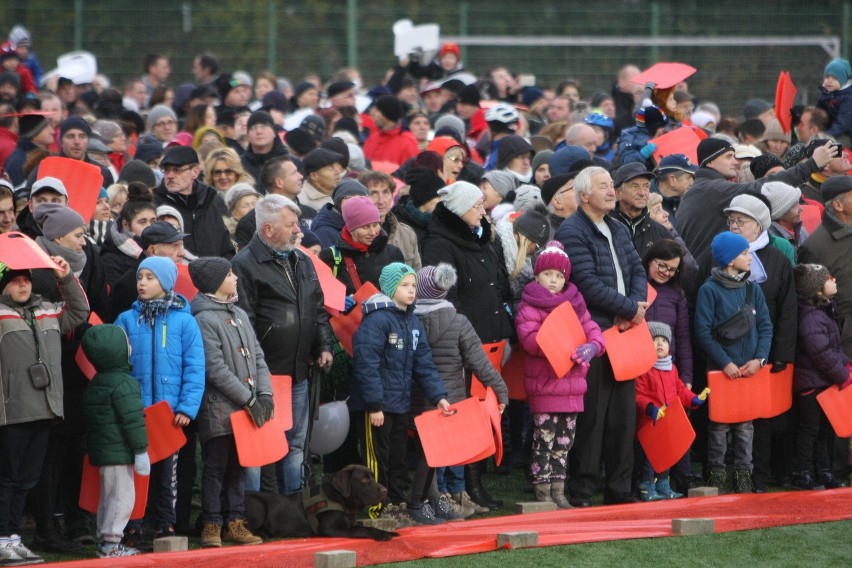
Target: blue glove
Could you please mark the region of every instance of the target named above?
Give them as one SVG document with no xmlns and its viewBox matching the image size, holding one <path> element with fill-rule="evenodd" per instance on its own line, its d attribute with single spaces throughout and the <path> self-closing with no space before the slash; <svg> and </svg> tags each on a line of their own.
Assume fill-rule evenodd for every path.
<svg viewBox="0 0 852 568">
<path fill-rule="evenodd" d="M 149 456 L 147 452 L 143 452 L 135 455 L 134 462 L 134 471 L 138 474 L 142 476 L 148 476 L 150 473 L 151 465 Z"/>
<path fill-rule="evenodd" d="M 654 423 L 665 416 L 665 407 L 657 407 L 649 403 L 645 411 L 646 415 L 652 419 Z"/>
<path fill-rule="evenodd" d="M 656 144 L 652 143 L 648 143 L 639 151 L 640 155 L 646 160 L 652 156 L 654 152 L 657 148 Z"/>
<path fill-rule="evenodd" d="M 344 314 L 348 313 L 355 307 L 357 303 L 353 296 L 349 295 L 345 297 L 345 307 Z"/>
<path fill-rule="evenodd" d="M 598 349 L 593 343 L 584 343 L 576 348 L 575 352 L 573 353 L 571 357 L 574 362 L 584 366 L 588 366 L 590 362 L 598 353 Z"/>
</svg>

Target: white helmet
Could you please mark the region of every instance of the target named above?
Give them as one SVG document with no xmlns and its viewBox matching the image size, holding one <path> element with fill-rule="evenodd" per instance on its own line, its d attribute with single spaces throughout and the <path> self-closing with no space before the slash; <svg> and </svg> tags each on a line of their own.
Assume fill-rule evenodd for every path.
<svg viewBox="0 0 852 568">
<path fill-rule="evenodd" d="M 519 121 L 519 113 L 515 107 L 506 103 L 497 103 L 486 111 L 485 116 L 486 121 L 490 122 L 495 121 L 506 124 L 510 124 Z"/>
</svg>

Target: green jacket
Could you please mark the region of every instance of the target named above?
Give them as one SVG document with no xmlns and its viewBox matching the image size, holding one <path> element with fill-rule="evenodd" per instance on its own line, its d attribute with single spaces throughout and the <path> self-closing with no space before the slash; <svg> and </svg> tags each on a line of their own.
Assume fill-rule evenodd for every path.
<svg viewBox="0 0 852 568">
<path fill-rule="evenodd" d="M 110 465 L 133 464 L 135 455 L 147 451 L 148 443 L 139 383 L 131 375 L 127 337 L 122 328 L 110 324 L 91 327 L 82 337 L 82 348 L 97 372 L 84 393 L 84 411 L 87 429 L 87 444 L 90 463 L 97 467 Z"/>
</svg>

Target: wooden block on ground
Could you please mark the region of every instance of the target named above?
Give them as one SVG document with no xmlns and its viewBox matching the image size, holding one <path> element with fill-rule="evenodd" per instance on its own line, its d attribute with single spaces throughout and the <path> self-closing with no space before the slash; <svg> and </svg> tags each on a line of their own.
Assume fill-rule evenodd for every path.
<svg viewBox="0 0 852 568">
<path fill-rule="evenodd" d="M 360 519 L 356 520 L 356 524 L 367 527 L 375 528 L 386 531 L 394 531 L 396 527 L 396 520 L 389 518 L 378 518 L 376 519 Z"/>
<path fill-rule="evenodd" d="M 515 514 L 525 514 L 532 513 L 551 512 L 557 510 L 557 506 L 555 503 L 547 502 L 537 502 L 522 502 L 516 503 L 515 510 Z"/>
<path fill-rule="evenodd" d="M 153 552 L 169 552 L 184 551 L 188 550 L 188 538 L 184 536 L 171 536 L 167 537 L 162 537 L 153 540 Z"/>
<path fill-rule="evenodd" d="M 314 568 L 356 568 L 356 552 L 347 550 L 335 550 L 333 551 L 317 552 L 314 557 Z"/>
<path fill-rule="evenodd" d="M 511 549 L 514 549 L 538 546 L 538 533 L 533 531 L 525 531 L 521 532 L 515 532 L 497 533 L 497 545 L 498 549 L 507 547 Z"/>
<path fill-rule="evenodd" d="M 718 488 L 714 487 L 702 486 L 700 487 L 696 487 L 688 490 L 688 497 L 701 497 L 718 496 L 719 492 Z"/>
<path fill-rule="evenodd" d="M 684 519 L 672 519 L 672 530 L 674 534 L 684 536 L 714 534 L 714 520 L 703 518 L 686 518 Z"/>
</svg>

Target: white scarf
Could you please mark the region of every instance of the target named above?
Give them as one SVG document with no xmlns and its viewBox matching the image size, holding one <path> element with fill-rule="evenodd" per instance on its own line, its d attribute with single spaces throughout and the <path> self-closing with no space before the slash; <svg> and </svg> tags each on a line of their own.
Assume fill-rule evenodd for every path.
<svg viewBox="0 0 852 568">
<path fill-rule="evenodd" d="M 752 261 L 749 279 L 749 281 L 759 284 L 764 282 L 767 280 L 767 276 L 765 268 L 756 253 L 756 251 L 763 249 L 769 244 L 769 236 L 767 231 L 763 231 L 759 237 L 753 242 L 749 244 L 749 251 L 752 256 Z"/>
</svg>

